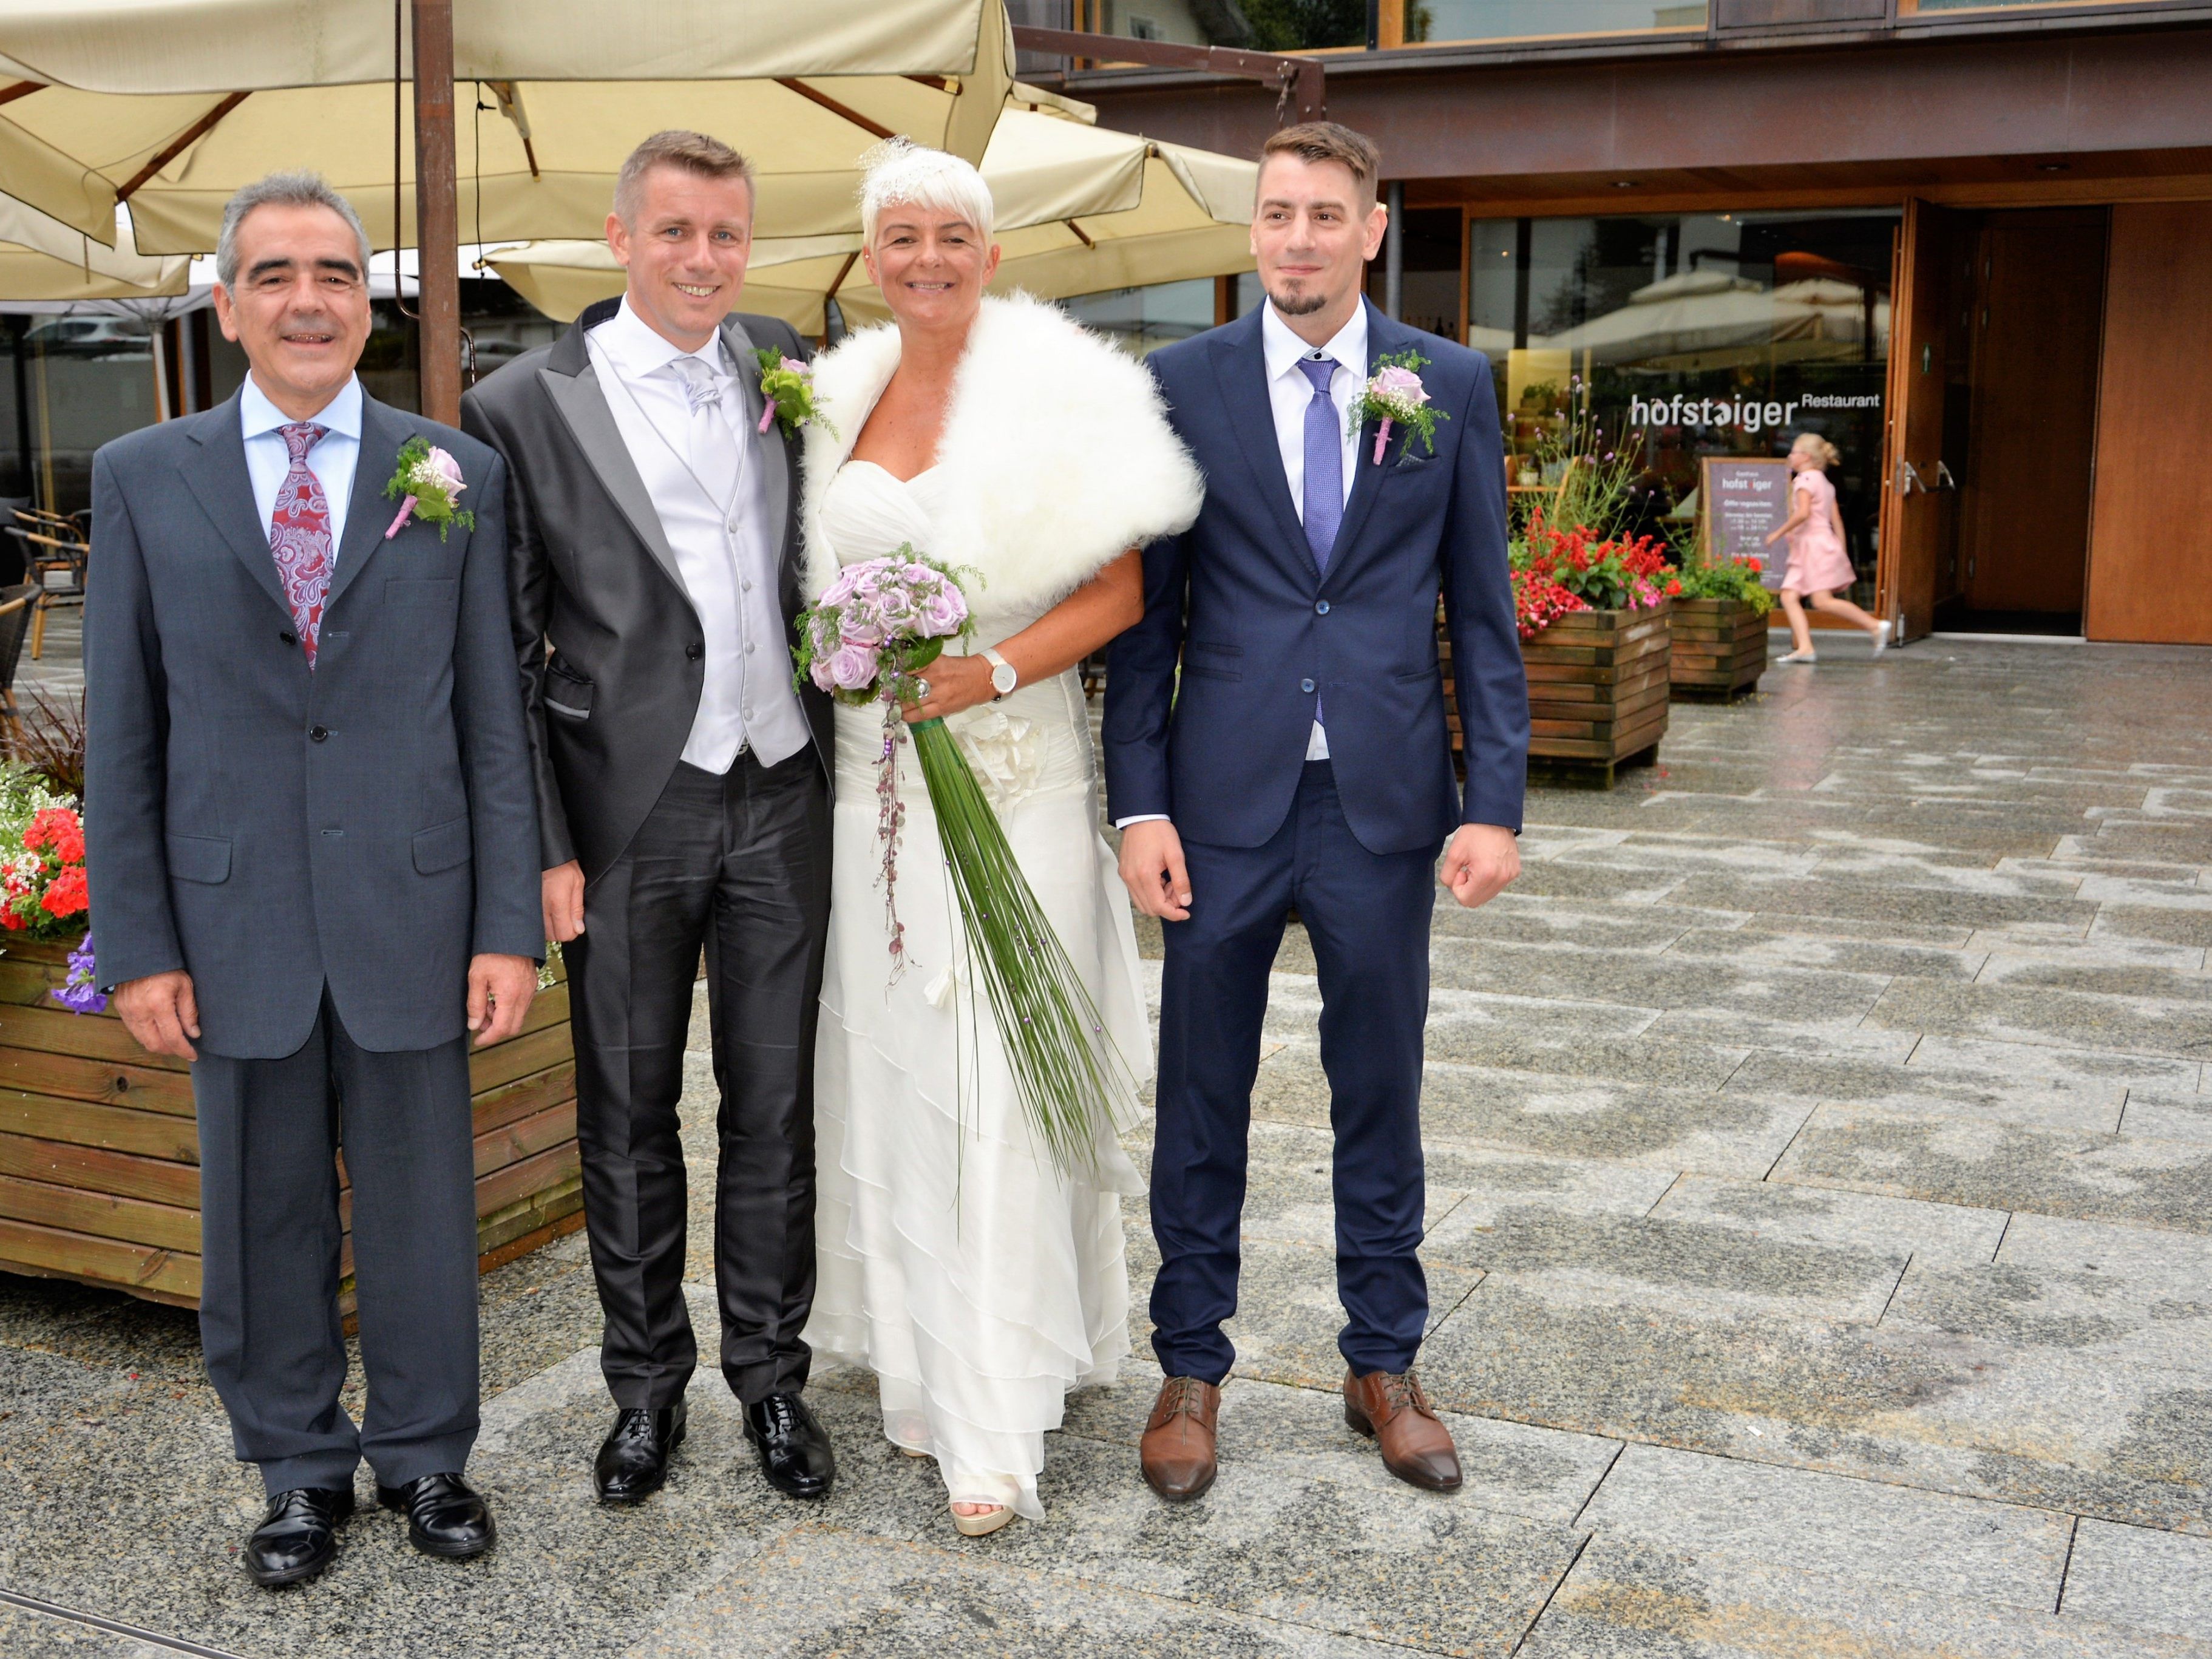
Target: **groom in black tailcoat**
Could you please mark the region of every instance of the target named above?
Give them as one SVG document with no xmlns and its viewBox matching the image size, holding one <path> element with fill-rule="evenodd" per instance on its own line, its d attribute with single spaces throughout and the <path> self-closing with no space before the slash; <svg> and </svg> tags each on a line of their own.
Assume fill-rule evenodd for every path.
<svg viewBox="0 0 2212 1659">
<path fill-rule="evenodd" d="M 672 131 L 646 139 L 621 170 L 607 235 L 629 275 L 624 297 L 587 308 L 561 340 L 507 365 L 464 398 L 463 423 L 507 458 L 514 616 L 538 786 L 545 929 L 567 953 L 578 1063 L 578 1127 L 591 1257 L 605 1318 L 602 1364 L 618 1414 L 594 1462 L 599 1498 L 633 1503 L 659 1490 L 687 1426 L 684 1395 L 698 1357 L 684 1290 L 689 1199 L 678 1114 L 697 964 L 705 951 L 720 1142 L 714 1226 L 720 1363 L 770 1484 L 797 1498 L 825 1497 L 835 1473 L 830 1442 L 802 1399 L 811 1352 L 801 1337 L 814 1291 L 813 1063 L 830 894 L 830 702 L 816 690 L 794 690 L 788 641 L 800 604 L 796 441 L 763 411 L 758 347 L 804 360 L 805 345 L 779 319 L 732 314 L 745 272 L 754 203 L 750 167 L 733 149 L 702 134 Z"/>
</svg>

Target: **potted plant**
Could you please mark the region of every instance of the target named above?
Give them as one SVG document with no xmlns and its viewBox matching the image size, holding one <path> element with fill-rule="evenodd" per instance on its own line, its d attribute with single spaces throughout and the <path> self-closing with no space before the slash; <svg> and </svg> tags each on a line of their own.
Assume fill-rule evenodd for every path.
<svg viewBox="0 0 2212 1659">
<path fill-rule="evenodd" d="M 0 763 L 0 1270 L 105 1285 L 155 1300 L 196 1306 L 200 1285 L 198 1141 L 189 1069 L 184 1062 L 145 1054 L 127 1034 L 99 988 L 77 790 L 82 789 L 82 714 L 42 702 L 16 759 Z M 578 1227 L 582 1219 L 568 993 L 555 962 L 551 984 L 533 1001 L 524 1030 L 513 1039 L 471 1054 L 481 1267 L 486 1270 Z"/>
<path fill-rule="evenodd" d="M 1653 759 L 1668 723 L 1670 600 L 1680 586 L 1656 538 L 1603 537 L 1587 528 L 1557 529 L 1538 508 L 1510 549 L 1512 582 L 1530 701 L 1531 757 L 1567 777 L 1610 787 L 1620 767 Z"/>
<path fill-rule="evenodd" d="M 1768 617 L 1775 599 L 1760 583 L 1760 560 L 1709 561 L 1692 556 L 1684 558 L 1675 578 L 1681 590 L 1672 606 L 1671 685 L 1674 695 L 1726 702 L 1755 689 L 1767 663 Z"/>
</svg>

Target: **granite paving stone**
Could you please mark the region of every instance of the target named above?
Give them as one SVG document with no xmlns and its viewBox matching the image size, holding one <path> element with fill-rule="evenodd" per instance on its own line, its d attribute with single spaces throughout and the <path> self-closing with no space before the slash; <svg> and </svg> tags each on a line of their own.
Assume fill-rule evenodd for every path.
<svg viewBox="0 0 2212 1659">
<path fill-rule="evenodd" d="M 2057 1605 L 2073 1522 L 2063 1514 L 1656 1446 L 1632 1444 L 1626 1449 L 1583 1513 L 1583 1523 L 1601 1533 L 1755 1559 L 1779 1566 L 1859 1576 L 1888 1589 L 1960 1594 L 2020 1607 L 2050 1608 Z"/>
<path fill-rule="evenodd" d="M 2118 1133 L 2129 1093 L 2125 1085 L 2049 1076 L 2032 1077 L 1961 1066 L 1948 1067 L 1838 1054 L 1761 1049 L 1752 1053 L 1723 1086 L 1723 1094 L 1762 1099 L 1788 1097 L 1937 1117 L 1983 1118 L 2100 1133 Z"/>
<path fill-rule="evenodd" d="M 88 1624 L 0 1603 L 0 1650 L 13 1659 L 172 1659 L 176 1650 L 112 1632 Z"/>
<path fill-rule="evenodd" d="M 2075 1539 L 2061 1611 L 2069 1616 L 2118 1623 L 2212 1643 L 2212 1539 L 2187 1536 L 2152 1528 L 2115 1525 L 2095 1520 L 2083 1520 Z"/>
<path fill-rule="evenodd" d="M 1964 985 L 1900 975 L 1892 980 L 1865 1018 L 1873 1024 L 1920 1032 L 1944 1032 L 2025 1043 L 2095 1048 L 2198 1060 L 2212 1054 L 2212 1018 L 2200 1002 L 2150 996 L 2095 995 L 2006 983 Z"/>
<path fill-rule="evenodd" d="M 1809 1659 L 1809 1656 L 1838 1656 L 1839 1659 L 2209 1659 L 2212 1644 L 2128 1625 L 2113 1625 L 1964 1596 L 1872 1587 L 1863 1579 L 1773 1565 L 1761 1560 L 1599 1534 L 1579 1559 L 1519 1653 L 1525 1659 Z"/>
<path fill-rule="evenodd" d="M 1571 1528 L 1461 1503 L 1455 1496 L 1407 1490 L 1383 1472 L 1371 1446 L 1344 1427 L 1339 1407 L 1332 1457 L 1254 1455 L 1235 1418 L 1224 1422 L 1229 1442 L 1219 1477 L 1206 1496 L 1188 1505 L 1165 1506 L 1131 1476 L 1127 1448 L 1070 1438 L 1048 1458 L 1039 1494 L 1049 1511 L 1084 1494 L 1083 1526 L 1012 1527 L 993 1538 L 990 1559 L 1219 1608 L 1449 1653 L 1503 1652 L 1527 1626 L 1569 1565 L 1581 1538 Z"/>
<path fill-rule="evenodd" d="M 956 1550 L 949 1545 L 896 1542 L 805 1526 L 668 1607 L 647 1633 L 621 1650 L 631 1659 L 816 1659 L 817 1656 L 866 1654 L 888 1659 L 940 1659 L 947 1654 L 988 1651 L 996 1659 L 1054 1659 L 1088 1650 L 1143 1659 L 1397 1659 L 1407 1649 L 1285 1620 L 1235 1614 L 1168 1596 L 1115 1588 L 998 1561 L 994 1545 L 1006 1542 L 1003 1534 Z M 1504 1656 L 1510 1644 L 1486 1650 Z"/>
<path fill-rule="evenodd" d="M 2200 1092 L 2184 1094 L 2129 1089 L 2118 1127 L 2125 1133 L 2173 1140 L 2212 1142 L 2212 1094 Z"/>
<path fill-rule="evenodd" d="M 1777 1180 L 1856 1188 L 1946 1202 L 2099 1219 L 2125 1219 L 2186 1232 L 2212 1233 L 2212 1145 L 2117 1135 L 2092 1135 L 2011 1123 L 1930 1119 L 1855 1107 L 1818 1107 L 1773 1171 Z"/>
<path fill-rule="evenodd" d="M 1906 1256 L 1920 1261 L 1988 1262 L 2008 1237 L 2011 1216 L 2005 1211 L 1929 1203 L 1858 1194 L 1686 1175 L 1670 1187 L 1650 1213 L 1653 1218 L 1686 1219 L 1800 1243 L 1871 1249 L 1891 1260 Z"/>
</svg>

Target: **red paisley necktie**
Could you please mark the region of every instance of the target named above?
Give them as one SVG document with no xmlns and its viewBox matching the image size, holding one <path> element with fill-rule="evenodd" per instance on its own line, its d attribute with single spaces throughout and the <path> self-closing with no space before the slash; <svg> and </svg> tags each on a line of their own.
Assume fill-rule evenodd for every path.
<svg viewBox="0 0 2212 1659">
<path fill-rule="evenodd" d="M 311 422 L 288 424 L 277 428 L 288 448 L 290 467 L 280 488 L 270 526 L 268 540 L 310 669 L 314 666 L 319 632 L 332 565 L 329 511 L 322 484 L 307 464 L 307 456 L 327 429 Z"/>
</svg>

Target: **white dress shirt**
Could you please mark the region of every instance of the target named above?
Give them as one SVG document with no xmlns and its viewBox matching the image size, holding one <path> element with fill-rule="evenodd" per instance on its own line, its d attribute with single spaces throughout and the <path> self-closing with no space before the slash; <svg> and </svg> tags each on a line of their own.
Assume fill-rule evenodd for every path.
<svg viewBox="0 0 2212 1659">
<path fill-rule="evenodd" d="M 327 429 L 307 453 L 306 461 L 322 487 L 328 509 L 331 570 L 335 572 L 360 453 L 364 392 L 357 378 L 349 377 L 344 386 L 309 422 Z M 240 390 L 240 410 L 246 464 L 260 525 L 266 534 L 283 484 L 290 470 L 289 451 L 279 428 L 295 422 L 268 398 L 249 373 Z"/>
<path fill-rule="evenodd" d="M 625 298 L 613 316 L 589 331 L 586 341 L 612 415 L 650 495 L 702 630 L 705 650 L 701 700 L 681 759 L 711 774 L 724 775 L 748 746 L 766 766 L 785 760 L 805 746 L 810 736 L 792 681 L 793 668 L 778 595 L 778 550 L 763 484 L 769 441 L 754 431 L 735 366 L 727 362 L 720 333 L 689 355 L 640 319 Z M 738 449 L 732 494 L 718 501 L 708 483 L 716 470 L 694 467 L 690 453 L 695 424 L 683 374 L 672 365 L 686 354 L 699 359 L 719 379 L 722 415 Z"/>
</svg>

